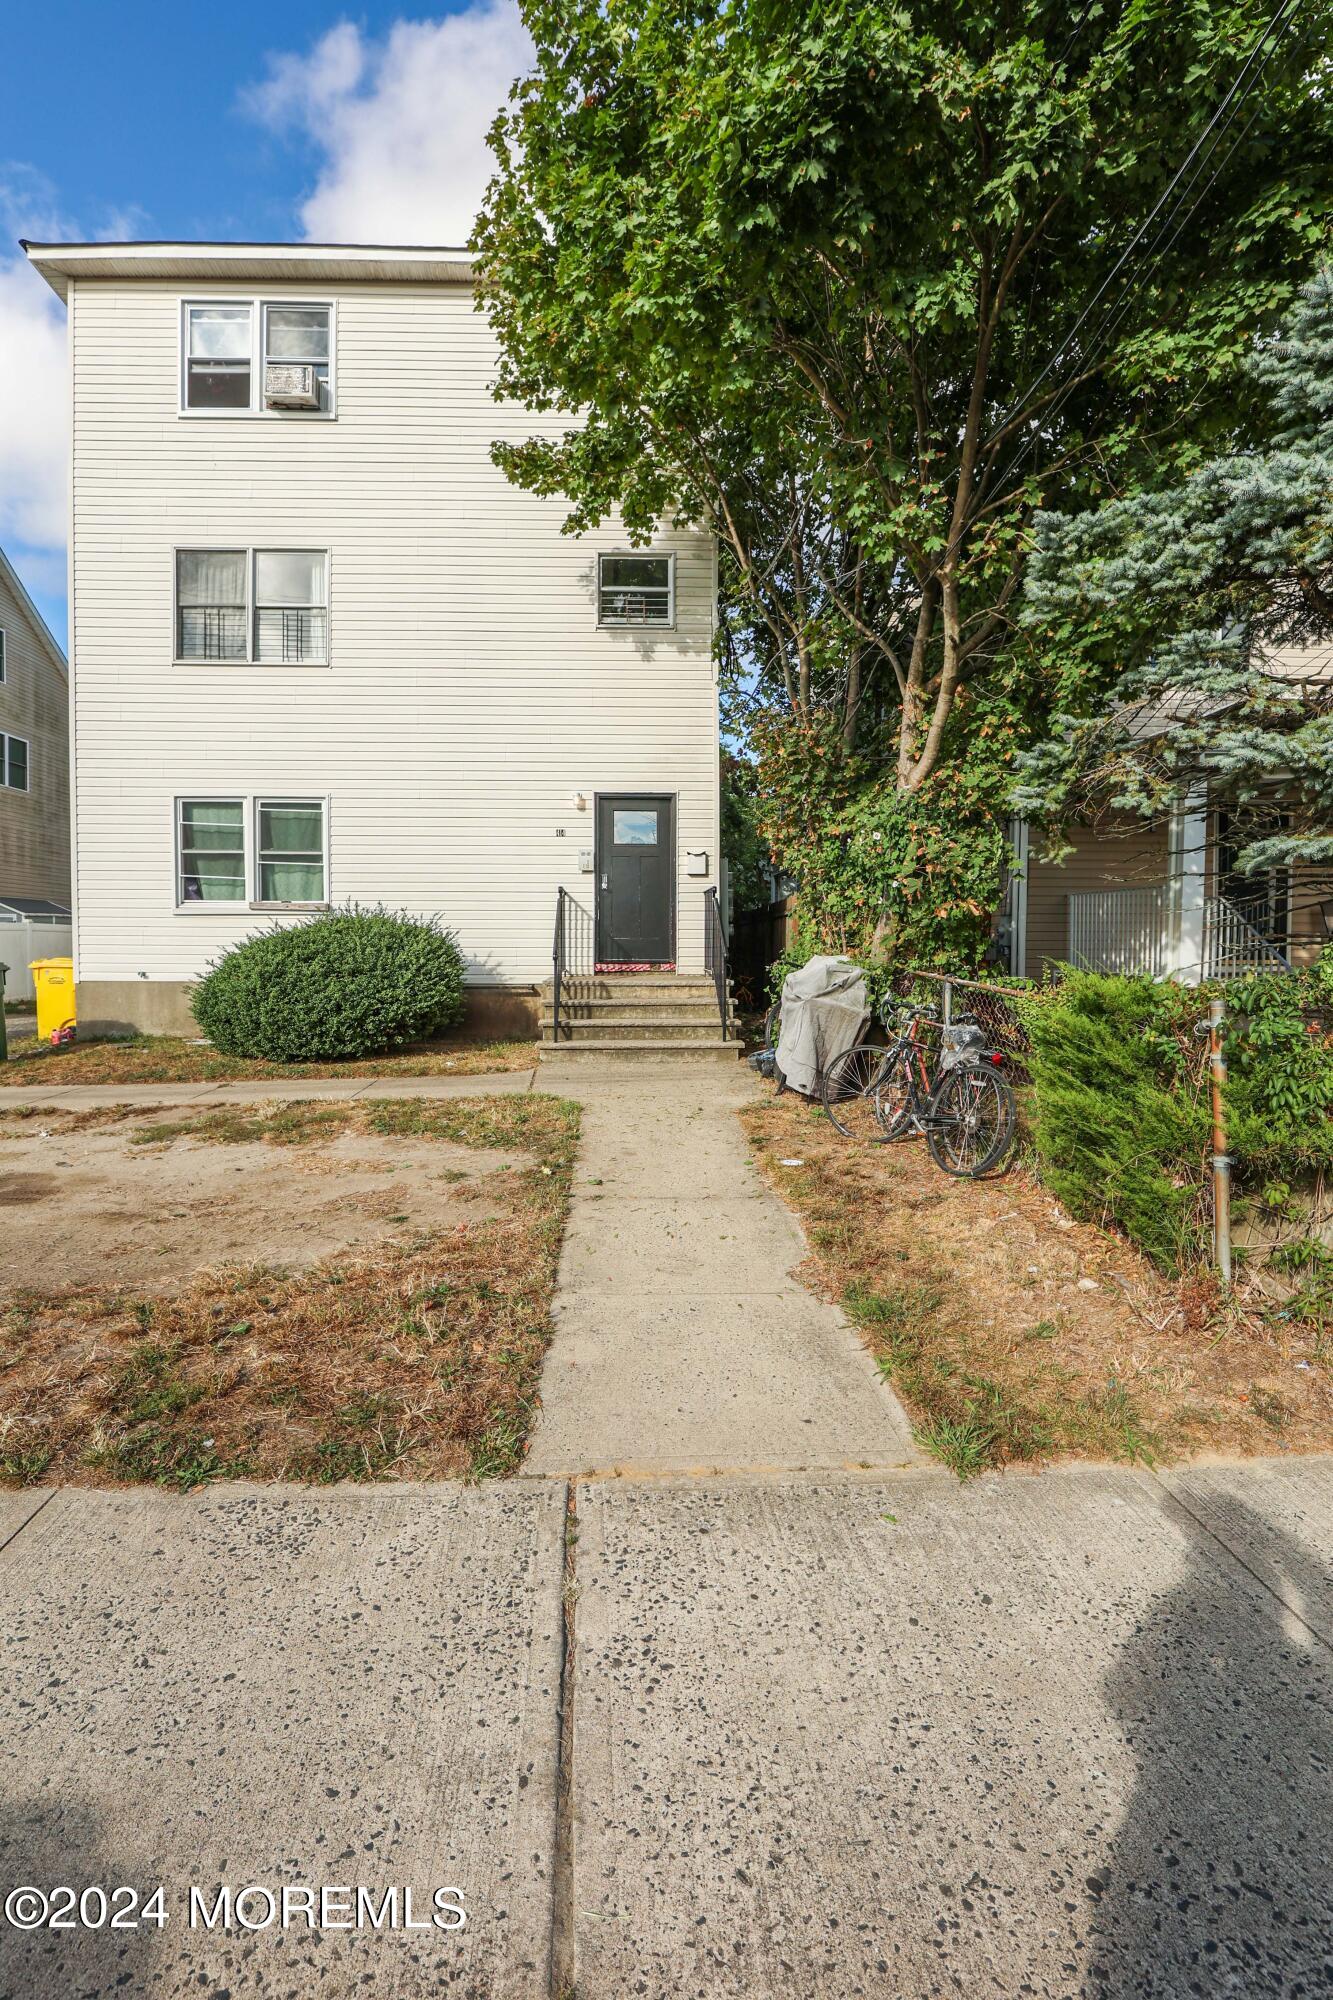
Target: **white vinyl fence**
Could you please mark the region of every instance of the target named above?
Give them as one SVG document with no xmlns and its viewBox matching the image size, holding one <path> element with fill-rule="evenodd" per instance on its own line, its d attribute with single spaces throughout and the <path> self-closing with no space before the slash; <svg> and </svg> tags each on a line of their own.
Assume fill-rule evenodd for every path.
<svg viewBox="0 0 1333 2000">
<path fill-rule="evenodd" d="M 26 919 L 19 921 L 0 921 L 0 963 L 8 967 L 4 983 L 5 1002 L 17 1000 L 35 1001 L 35 990 L 29 966 L 34 959 L 71 956 L 73 946 L 73 931 L 70 922 L 47 922 Z"/>
</svg>

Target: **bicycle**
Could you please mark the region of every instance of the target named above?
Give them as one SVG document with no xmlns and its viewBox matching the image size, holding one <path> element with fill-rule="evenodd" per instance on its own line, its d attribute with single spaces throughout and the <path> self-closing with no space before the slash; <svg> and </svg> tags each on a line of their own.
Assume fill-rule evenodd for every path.
<svg viewBox="0 0 1333 2000">
<path fill-rule="evenodd" d="M 937 1167 L 953 1176 L 975 1178 L 995 1170 L 1009 1154 L 1017 1122 L 1013 1090 L 1001 1073 L 1003 1054 L 987 1047 L 973 1016 L 959 1015 L 946 1028 L 935 1008 L 920 1005 L 904 1010 L 895 1040 L 886 1045 L 858 1042 L 833 1061 L 821 1081 L 822 1104 L 836 1130 L 846 1136 L 880 1144 L 921 1132 Z M 933 1061 L 925 1036 L 932 1027 L 941 1031 Z M 887 1008 L 881 1023 L 894 1034 L 893 1015 Z"/>
</svg>

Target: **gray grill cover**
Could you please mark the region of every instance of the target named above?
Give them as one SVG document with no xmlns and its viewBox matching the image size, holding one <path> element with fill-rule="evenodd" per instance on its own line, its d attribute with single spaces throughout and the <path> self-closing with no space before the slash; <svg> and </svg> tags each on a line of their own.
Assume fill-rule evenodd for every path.
<svg viewBox="0 0 1333 2000">
<path fill-rule="evenodd" d="M 818 1092 L 820 1076 L 837 1055 L 856 1042 L 869 1015 L 865 974 L 846 957 L 816 956 L 785 979 L 782 991 L 780 1032 L 777 1049 L 777 1065 L 789 1087 L 807 1096 Z"/>
</svg>

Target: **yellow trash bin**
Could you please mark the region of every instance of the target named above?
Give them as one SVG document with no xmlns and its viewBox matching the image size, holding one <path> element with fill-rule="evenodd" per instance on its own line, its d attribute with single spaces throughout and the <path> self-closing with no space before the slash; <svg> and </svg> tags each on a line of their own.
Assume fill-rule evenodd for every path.
<svg viewBox="0 0 1333 2000">
<path fill-rule="evenodd" d="M 42 959 L 30 962 L 36 993 L 37 1033 L 39 1039 L 48 1040 L 65 1028 L 73 1029 L 76 1020 L 73 960 L 69 957 Z"/>
</svg>

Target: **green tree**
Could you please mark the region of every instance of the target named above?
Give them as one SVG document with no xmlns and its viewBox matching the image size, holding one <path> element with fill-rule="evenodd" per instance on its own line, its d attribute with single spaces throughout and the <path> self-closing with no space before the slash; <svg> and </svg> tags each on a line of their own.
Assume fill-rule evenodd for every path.
<svg viewBox="0 0 1333 2000">
<path fill-rule="evenodd" d="M 1286 304 L 1324 237 L 1333 178 L 1329 96 L 1321 81 L 1333 0 L 1293 0 L 1268 36 L 1269 0 L 966 0 L 820 0 L 520 0 L 538 55 L 492 134 L 499 165 L 477 229 L 485 305 L 502 346 L 498 393 L 571 418 L 567 435 L 496 447 L 497 461 L 522 485 L 570 498 L 569 527 L 583 530 L 618 509 L 632 535 L 645 539 L 664 515 L 705 524 L 722 546 L 722 663 L 773 734 L 848 766 L 846 783 L 916 798 L 932 825 L 960 824 L 939 778 L 968 764 L 982 720 L 1001 733 L 1013 704 L 1042 711 L 1041 658 L 1013 629 L 1035 509 L 1089 505 L 1236 432 L 1235 360 Z M 867 935 L 899 920 L 915 853 L 899 844 L 868 883 Z M 778 858 L 805 878 L 809 855 L 774 844 Z"/>
<path fill-rule="evenodd" d="M 1025 615 L 1059 657 L 1066 684 L 1083 693 L 1085 712 L 1057 716 L 1051 737 L 1020 758 L 1019 804 L 1057 826 L 1108 805 L 1148 820 L 1164 816 L 1183 794 L 1203 794 L 1229 808 L 1240 872 L 1296 862 L 1325 875 L 1333 862 L 1333 342 L 1333 274 L 1325 268 L 1306 286 L 1280 337 L 1257 347 L 1244 371 L 1272 407 L 1274 432 L 1267 446 L 1220 455 L 1161 491 L 1112 502 L 1081 517 L 1041 517 Z"/>
</svg>

